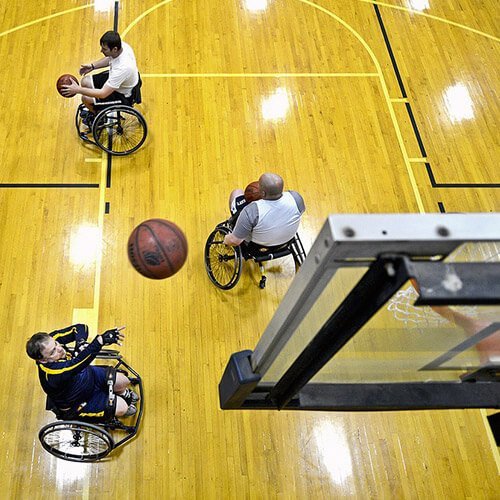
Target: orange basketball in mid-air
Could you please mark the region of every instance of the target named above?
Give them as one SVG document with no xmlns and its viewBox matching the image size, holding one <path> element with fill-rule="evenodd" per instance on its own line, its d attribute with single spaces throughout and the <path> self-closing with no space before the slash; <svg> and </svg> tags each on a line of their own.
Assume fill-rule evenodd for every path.
<svg viewBox="0 0 500 500">
<path fill-rule="evenodd" d="M 258 181 L 254 181 L 249 184 L 245 189 L 244 194 L 245 201 L 248 203 L 261 199 L 260 189 L 259 187 L 259 183 Z"/>
<path fill-rule="evenodd" d="M 129 259 L 132 265 L 141 275 L 153 279 L 163 279 L 174 275 L 183 265 L 187 257 L 188 249 L 186 237 L 183 232 L 176 224 L 164 219 L 151 219 L 143 222 L 134 229 L 129 238 L 127 250 Z"/>
<path fill-rule="evenodd" d="M 74 76 L 70 74 L 62 74 L 58 79 L 56 85 L 58 91 L 60 95 L 66 98 L 69 98 L 74 96 L 76 94 L 67 95 L 63 95 L 61 92 L 63 86 L 68 85 L 70 85 L 74 80 L 78 85 L 78 79 Z"/>
</svg>

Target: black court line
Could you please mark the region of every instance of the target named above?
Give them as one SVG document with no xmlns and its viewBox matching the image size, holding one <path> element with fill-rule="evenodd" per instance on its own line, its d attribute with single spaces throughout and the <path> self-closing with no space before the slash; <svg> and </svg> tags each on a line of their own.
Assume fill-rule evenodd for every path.
<svg viewBox="0 0 500 500">
<path fill-rule="evenodd" d="M 393 52 L 389 39 L 378 5 L 373 5 L 385 43 L 388 52 L 392 63 L 393 69 L 395 73 L 401 93 L 403 98 L 407 98 L 407 94 L 398 68 L 396 59 Z M 425 162 L 426 168 L 432 188 L 500 188 L 500 183 L 437 183 L 434 176 L 430 162 Z M 406 108 L 422 157 L 427 157 L 427 155 L 419 129 L 412 111 L 410 103 L 405 103 Z"/>
<path fill-rule="evenodd" d="M 109 153 L 108 152 L 107 159 L 107 164 L 106 183 L 106 187 L 109 188 L 111 187 L 111 183 L 112 163 L 112 155 Z"/>
<path fill-rule="evenodd" d="M 405 103 L 406 108 L 412 125 L 413 130 L 417 140 L 422 157 L 427 157 L 427 154 L 420 134 L 418 128 L 415 118 L 412 111 L 410 103 Z"/>
<path fill-rule="evenodd" d="M 105 214 L 109 214 L 110 212 L 110 204 L 109 202 L 105 202 Z"/>
<path fill-rule="evenodd" d="M 446 213 L 446 211 L 443 203 L 442 202 L 438 202 L 438 206 L 440 213 Z"/>
<path fill-rule="evenodd" d="M 405 90 L 404 86 L 397 64 L 395 57 L 393 53 L 387 33 L 381 16 L 380 11 L 377 5 L 374 5 L 375 10 L 376 14 L 388 52 L 394 69 L 403 98 L 407 98 L 406 90 Z"/>
<path fill-rule="evenodd" d="M 112 166 L 112 155 L 109 153 L 107 153 L 107 161 L 106 184 L 106 188 L 111 188 Z M 118 31 L 119 6 L 119 2 L 120 1 L 116 0 L 114 4 L 114 12 L 113 27 L 113 31 Z M 109 146 L 108 144 L 109 149 L 112 149 L 112 138 L 113 137 L 109 136 Z"/>
<path fill-rule="evenodd" d="M 77 184 L 55 183 L 1 183 L 0 188 L 99 188 L 99 184 Z"/>
<path fill-rule="evenodd" d="M 430 163 L 426 162 L 425 164 L 426 168 L 432 187 L 437 188 L 496 188 L 500 188 L 500 183 L 440 183 L 436 182 L 434 175 L 431 168 Z"/>
<path fill-rule="evenodd" d="M 0 188 L 52 188 L 84 188 L 82 189 L 90 188 L 92 189 L 99 188 L 99 184 L 87 184 L 79 183 L 81 184 L 59 183 L 0 183 Z M 111 187 L 112 154 L 108 153 L 107 164 L 106 186 L 107 188 Z M 117 32 L 118 22 L 119 1 L 116 0 L 114 6 L 114 13 L 113 30 Z M 106 213 L 109 213 L 109 202 L 106 205 Z"/>
</svg>

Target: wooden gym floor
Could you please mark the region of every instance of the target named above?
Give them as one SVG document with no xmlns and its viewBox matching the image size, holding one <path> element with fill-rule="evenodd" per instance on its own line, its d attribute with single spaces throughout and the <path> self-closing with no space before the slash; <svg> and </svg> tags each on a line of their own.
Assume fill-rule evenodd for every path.
<svg viewBox="0 0 500 500">
<path fill-rule="evenodd" d="M 0 295 L 2 414 L 0 465 L 2 498 L 495 498 L 499 490 L 499 460 L 481 411 L 358 413 L 221 412 L 216 387 L 230 353 L 254 347 L 294 276 L 291 261 L 272 263 L 265 292 L 258 289 L 255 269 L 247 264 L 241 282 L 231 292 L 221 292 L 208 281 L 203 264 L 203 243 L 214 225 L 226 217 L 228 192 L 256 179 L 264 170 L 282 174 L 288 187 L 301 192 L 308 206 L 300 233 L 308 249 L 329 213 L 498 211 L 500 204 L 498 105 L 499 18 L 496 0 L 316 0 L 160 1 L 120 2 L 118 29 L 135 50 L 144 82 L 142 111 L 151 131 L 145 146 L 133 156 L 112 159 L 78 141 L 73 124 L 77 99 L 63 99 L 55 92 L 55 81 L 61 73 L 77 73 L 79 64 L 99 58 L 98 37 L 113 26 L 113 8 L 99 12 L 100 2 L 54 0 L 15 2 L 0 0 L 0 150 L 3 154 L 0 175 Z M 74 321 L 87 321 L 93 334 L 117 325 L 127 324 L 123 354 L 146 381 L 146 411 L 140 436 L 101 464 L 75 464 L 57 460 L 42 450 L 37 438 L 38 429 L 53 418 L 46 412 L 34 365 L 23 352 L 30 334 L 66 326 Z M 140 221 L 155 217 L 170 219 L 184 229 L 191 247 L 186 265 L 174 278 L 157 282 L 140 277 L 129 265 L 126 254 L 127 236 Z"/>
</svg>

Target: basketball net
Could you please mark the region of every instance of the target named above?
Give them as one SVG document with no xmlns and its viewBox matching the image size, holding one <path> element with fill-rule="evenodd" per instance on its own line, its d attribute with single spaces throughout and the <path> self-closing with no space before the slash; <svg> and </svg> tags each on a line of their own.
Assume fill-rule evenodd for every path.
<svg viewBox="0 0 500 500">
<path fill-rule="evenodd" d="M 437 327 L 449 324 L 449 321 L 437 313 L 428 306 L 415 306 L 414 304 L 418 297 L 418 294 L 413 286 L 409 284 L 408 288 L 399 290 L 390 300 L 387 309 L 393 313 L 395 319 L 402 322 L 409 328 L 427 327 L 428 328 Z M 444 262 L 500 262 L 500 244 L 491 242 L 492 243 L 467 243 L 461 246 L 453 253 L 446 258 Z M 477 306 L 462 306 L 459 310 L 464 314 L 471 317 L 478 317 L 478 310 Z"/>
</svg>

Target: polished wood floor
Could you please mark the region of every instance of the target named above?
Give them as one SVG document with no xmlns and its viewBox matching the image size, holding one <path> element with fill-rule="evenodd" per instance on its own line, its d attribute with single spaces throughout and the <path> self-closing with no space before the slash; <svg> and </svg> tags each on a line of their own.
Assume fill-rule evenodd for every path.
<svg viewBox="0 0 500 500">
<path fill-rule="evenodd" d="M 98 37 L 113 26 L 113 9 L 98 11 L 99 2 L 53 0 L 16 2 L 0 1 L 0 149 L 2 157 L 0 176 L 0 377 L 3 382 L 0 409 L 2 417 L 0 463 L 2 498 L 498 498 L 500 462 L 480 410 L 389 413 L 221 412 L 216 387 L 230 353 L 254 347 L 293 278 L 293 265 L 287 261 L 271 264 L 266 291 L 258 290 L 256 273 L 247 264 L 241 282 L 231 292 L 222 292 L 210 284 L 204 271 L 203 245 L 214 224 L 226 217 L 228 193 L 270 170 L 282 174 L 288 187 L 300 191 L 308 205 L 301 232 L 308 249 L 329 213 L 416 212 L 484 212 L 500 210 L 498 73 L 500 50 L 498 4 L 493 0 L 388 0 L 382 3 L 366 0 L 279 0 L 120 2 L 118 25 L 126 41 L 134 47 L 144 82 L 142 111 L 151 131 L 144 148 L 127 158 L 113 158 L 110 178 L 106 156 L 78 141 L 73 124 L 77 99 L 62 99 L 54 89 L 60 73 L 77 73 L 79 64 L 99 57 Z M 56 460 L 41 449 L 37 437 L 38 429 L 53 418 L 46 412 L 34 365 L 24 354 L 24 343 L 32 333 L 66 326 L 75 320 L 88 322 L 93 333 L 116 325 L 127 324 L 123 354 L 145 379 L 146 409 L 140 436 L 104 463 L 85 465 Z M 174 278 L 157 282 L 140 277 L 127 262 L 127 236 L 140 221 L 155 217 L 170 219 L 184 229 L 190 245 L 187 263 Z"/>
</svg>

